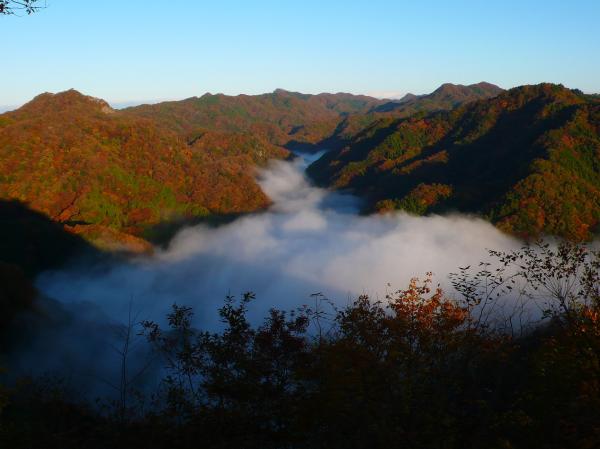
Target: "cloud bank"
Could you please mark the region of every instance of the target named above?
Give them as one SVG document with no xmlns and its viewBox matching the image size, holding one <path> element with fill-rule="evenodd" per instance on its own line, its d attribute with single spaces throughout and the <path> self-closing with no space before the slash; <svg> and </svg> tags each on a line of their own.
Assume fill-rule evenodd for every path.
<svg viewBox="0 0 600 449">
<path fill-rule="evenodd" d="M 210 330 L 219 327 L 217 311 L 227 294 L 238 296 L 247 291 L 255 292 L 256 298 L 249 308 L 249 318 L 257 324 L 272 307 L 289 310 L 311 303 L 310 294 L 320 292 L 341 307 L 363 293 L 382 300 L 386 293 L 405 287 L 411 278 L 432 271 L 437 282 L 449 288 L 448 273 L 456 271 L 459 266 L 474 264 L 486 258 L 488 249 L 507 250 L 519 248 L 520 243 L 482 220 L 461 215 L 417 217 L 400 213 L 383 216 L 359 216 L 359 199 L 352 196 L 313 187 L 304 175 L 307 159 L 299 158 L 292 162 L 276 161 L 260 174 L 259 184 L 274 202 L 267 212 L 246 216 L 219 227 L 195 226 L 180 231 L 166 249 L 157 251 L 152 257 L 145 256 L 110 266 L 80 266 L 40 275 L 37 285 L 43 294 L 59 302 L 63 310 L 54 327 L 44 330 L 22 344 L 12 365 L 19 371 L 33 370 L 33 374 L 48 370 L 71 373 L 73 379 L 88 379 L 90 383 L 82 388 L 97 394 L 110 393 L 110 388 L 98 389 L 99 380 L 118 378 L 119 323 L 127 322 L 130 306 L 139 320 L 149 319 L 161 322 L 173 303 L 192 306 L 195 312 L 195 325 Z M 47 313 L 51 315 L 57 304 L 46 305 Z"/>
<path fill-rule="evenodd" d="M 195 307 L 202 325 L 214 325 L 215 311 L 227 293 L 236 295 L 252 290 L 257 297 L 251 311 L 261 317 L 271 307 L 290 309 L 305 304 L 311 293 L 320 292 L 337 303 L 344 303 L 362 293 L 383 297 L 388 288 L 403 288 L 411 277 L 433 272 L 436 280 L 447 286 L 447 275 L 462 265 L 473 264 L 485 258 L 487 249 L 517 249 L 520 243 L 502 233 L 485 221 L 461 215 L 417 217 L 400 213 L 383 216 L 357 216 L 359 204 L 355 197 L 312 187 L 305 177 L 303 169 L 308 161 L 299 158 L 293 162 L 274 161 L 260 176 L 260 185 L 274 202 L 269 211 L 241 218 L 232 223 L 216 228 L 197 226 L 182 230 L 165 250 L 161 250 L 151 258 L 141 258 L 102 270 L 84 268 L 44 274 L 37 284 L 45 294 L 67 304 L 90 302 L 112 318 L 124 317 L 131 297 L 144 315 L 158 318 L 175 302 Z"/>
</svg>

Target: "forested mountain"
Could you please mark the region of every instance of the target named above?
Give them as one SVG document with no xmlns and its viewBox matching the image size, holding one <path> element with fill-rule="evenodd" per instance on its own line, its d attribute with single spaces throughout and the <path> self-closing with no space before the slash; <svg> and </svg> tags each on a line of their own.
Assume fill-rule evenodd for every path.
<svg viewBox="0 0 600 449">
<path fill-rule="evenodd" d="M 445 84 L 431 94 L 416 96 L 409 101 L 399 101 L 379 100 L 371 97 L 344 93 L 309 95 L 277 89 L 271 94 L 227 96 L 222 94 L 213 95 L 209 94 L 180 101 L 166 102 L 153 105 L 144 105 L 126 109 L 125 113 L 157 120 L 188 139 L 192 139 L 206 130 L 249 133 L 275 144 L 292 148 L 306 149 L 316 144 L 333 143 L 338 144 L 346 138 L 352 130 L 372 121 L 383 115 L 402 117 L 423 111 L 428 112 L 451 108 L 459 104 L 497 95 L 503 89 L 488 83 L 480 83 L 472 86 Z"/>
<path fill-rule="evenodd" d="M 205 95 L 197 98 L 114 111 L 106 102 L 72 91 L 40 95 L 20 109 L 0 115 L 0 198 L 19 201 L 105 247 L 145 249 L 145 242 L 131 237 L 158 223 L 189 217 L 230 214 L 259 210 L 270 203 L 253 179 L 253 166 L 290 155 L 285 148 L 331 144 L 333 150 L 308 170 L 319 183 L 340 188 L 350 187 L 370 198 L 373 210 L 403 209 L 417 213 L 458 210 L 483 214 L 505 230 L 523 235 L 550 233 L 577 239 L 588 238 L 599 221 L 598 102 L 594 97 L 554 85 L 524 86 L 496 95 L 501 90 L 488 82 L 470 86 L 444 85 L 431 94 L 394 102 L 347 94 L 306 95 L 281 90 L 258 96 Z M 426 112 L 465 103 L 451 111 Z"/>
<path fill-rule="evenodd" d="M 419 114 L 423 115 L 433 112 L 452 109 L 457 106 L 478 100 L 492 98 L 504 90 L 490 83 L 482 82 L 468 86 L 446 83 L 430 94 L 420 95 L 407 94 L 399 100 L 387 101 L 372 108 L 366 113 L 348 115 L 338 124 L 333 135 L 323 143 L 330 149 L 338 149 L 348 143 L 355 134 L 373 125 L 375 121 L 385 118 L 403 118 Z"/>
<path fill-rule="evenodd" d="M 253 167 L 270 159 L 290 156 L 287 148 L 322 148 L 329 143 L 333 150 L 310 168 L 309 172 L 320 184 L 354 189 L 370 198 L 371 210 L 403 209 L 416 213 L 439 212 L 456 210 L 484 215 L 506 231 L 527 236 L 549 233 L 576 239 L 589 238 L 600 220 L 598 113 L 599 105 L 597 98 L 555 85 L 525 86 L 498 94 L 501 89 L 486 82 L 469 86 L 443 85 L 431 94 L 394 102 L 347 94 L 307 95 L 280 90 L 259 96 L 206 95 L 177 102 L 141 106 L 120 111 L 112 109 L 106 102 L 72 91 L 40 95 L 20 109 L 0 115 L 0 199 L 17 200 L 104 247 L 146 250 L 148 244 L 136 238 L 154 225 L 184 218 L 243 213 L 264 208 L 270 203 L 255 181 Z M 458 105 L 453 111 L 426 112 Z"/>
<path fill-rule="evenodd" d="M 350 114 L 364 113 L 386 102 L 371 97 L 341 93 L 312 95 L 277 89 L 272 93 L 257 95 L 247 95 L 229 96 L 221 94 L 206 94 L 201 97 L 194 97 L 179 101 L 165 102 L 152 105 L 142 105 L 124 110 L 125 114 L 155 119 L 190 141 L 207 130 L 224 132 L 248 133 L 277 145 L 293 147 L 295 143 L 313 144 L 331 136 L 342 118 Z"/>
<path fill-rule="evenodd" d="M 88 402 L 73 391 L 80 386 L 51 376 L 20 382 L 8 390 L 0 385 L 0 446 L 9 447 L 135 447 L 193 447 L 200 439 L 210 447 L 303 448 L 326 447 L 547 447 L 598 447 L 600 325 L 598 296 L 600 253 L 585 246 L 563 241 L 556 249 L 548 245 L 528 246 L 513 252 L 490 251 L 491 262 L 475 260 L 449 277 L 456 291 L 447 297 L 428 275 L 423 282 L 413 278 L 406 288 L 386 294 L 384 302 L 362 295 L 340 309 L 321 293 L 311 294 L 311 305 L 288 312 L 272 308 L 261 324 L 250 322 L 249 306 L 255 295 L 247 292 L 239 301 L 229 294 L 218 312 L 222 330 L 194 327 L 192 307 L 176 304 L 163 321 L 110 321 L 110 331 L 123 338 L 123 348 L 110 344 L 121 363 L 117 382 L 105 381 L 117 396 Z M 431 98 L 409 98 L 393 109 L 376 111 L 380 100 L 344 95 L 309 96 L 281 91 L 256 98 L 217 96 L 189 100 L 115 111 L 105 102 L 73 91 L 41 95 L 18 110 L 0 116 L 0 342 L 8 348 L 29 332 L 44 333 L 75 322 L 92 325 L 78 307 L 56 321 L 41 307 L 31 325 L 21 328 L 22 310 L 33 311 L 38 293 L 31 278 L 74 254 L 99 252 L 88 241 L 105 248 L 144 251 L 151 246 L 138 236 L 157 225 L 182 218 L 234 214 L 263 208 L 270 202 L 254 180 L 254 167 L 272 158 L 289 157 L 288 148 L 337 144 L 308 170 L 321 185 L 352 189 L 368 198 L 371 212 L 401 209 L 418 214 L 459 210 L 483 215 L 503 229 L 526 237 L 548 232 L 575 240 L 589 239 L 600 222 L 600 100 L 559 85 L 522 86 L 472 102 L 470 95 L 453 110 L 436 111 Z M 164 378 L 141 385 L 150 361 L 135 374 L 127 357 L 133 334 L 146 340 L 148 358 Z M 534 298 L 543 321 L 529 315 L 526 303 L 513 303 L 512 282 L 518 283 L 523 298 Z M 50 338 L 34 363 L 47 357 L 63 362 Z M 447 86 L 438 91 L 457 98 L 465 92 Z M 423 109 L 406 117 L 411 106 L 421 101 Z M 93 326 L 88 334 L 107 332 L 109 328 Z M 71 340 L 80 334 L 65 331 Z M 85 351 L 99 347 L 92 341 Z"/>
<path fill-rule="evenodd" d="M 18 200 L 55 221 L 69 225 L 70 230 L 111 246 L 115 242 L 140 249 L 144 244 L 121 233 L 138 234 L 147 226 L 182 217 L 245 212 L 259 209 L 268 205 L 269 201 L 254 180 L 252 167 L 273 158 L 287 157 L 288 151 L 246 135 L 205 135 L 190 144 L 176 133 L 154 121 L 114 111 L 106 102 L 71 91 L 55 94 L 42 94 L 16 111 L 0 115 L 0 198 Z"/>
<path fill-rule="evenodd" d="M 425 95 L 418 95 L 408 94 L 401 99 L 396 101 L 391 101 L 373 108 L 373 112 L 396 112 L 406 116 L 425 111 L 430 112 L 438 110 L 451 109 L 460 104 L 496 96 L 501 93 L 503 89 L 493 84 L 485 82 L 469 85 L 458 85 L 449 83 L 445 83 L 433 92 Z"/>
<path fill-rule="evenodd" d="M 379 119 L 354 135 L 347 146 L 325 155 L 309 168 L 309 174 L 320 183 L 338 188 L 351 188 L 369 198 L 372 210 L 401 209 L 420 214 L 455 210 L 482 214 L 495 222 L 503 230 L 525 236 L 534 236 L 545 233 L 576 239 L 589 239 L 600 221 L 600 102 L 559 85 L 542 84 L 514 88 L 494 98 L 470 103 L 449 111 L 398 119 L 387 117 Z"/>
<path fill-rule="evenodd" d="M 381 115 L 403 114 L 400 109 L 389 112 L 375 112 L 388 102 L 370 97 L 343 93 L 308 95 L 278 89 L 274 93 L 251 96 L 206 95 L 185 100 L 114 110 L 104 101 L 83 95 L 73 90 L 56 94 L 43 94 L 17 110 L 0 115 L 0 199 L 17 200 L 103 247 L 142 250 L 149 248 L 144 241 L 136 238 L 152 225 L 188 217 L 234 214 L 258 210 L 267 206 L 270 202 L 255 182 L 253 167 L 273 158 L 285 158 L 291 153 L 286 149 L 319 149 L 328 142 L 333 148 L 343 143 L 353 130 L 371 122 Z M 410 109 L 423 100 L 422 110 L 437 109 L 472 99 L 455 86 L 445 85 L 432 94 L 410 101 Z M 441 91 L 446 92 L 445 103 L 436 103 Z"/>
</svg>

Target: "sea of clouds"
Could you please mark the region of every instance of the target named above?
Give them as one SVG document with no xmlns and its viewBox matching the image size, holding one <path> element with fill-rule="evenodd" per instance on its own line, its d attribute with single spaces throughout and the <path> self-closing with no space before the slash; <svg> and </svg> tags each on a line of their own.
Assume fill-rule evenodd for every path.
<svg viewBox="0 0 600 449">
<path fill-rule="evenodd" d="M 367 216 L 359 215 L 360 202 L 355 196 L 313 187 L 303 171 L 314 156 L 288 161 L 275 161 L 260 173 L 259 184 L 274 202 L 268 211 L 245 216 L 219 227 L 200 225 L 181 230 L 165 249 L 156 249 L 156 254 L 108 265 L 76 264 L 62 270 L 41 274 L 36 285 L 46 297 L 58 302 L 61 310 L 53 326 L 41 326 L 42 331 L 25 339 L 12 362 L 17 371 L 36 374 L 47 369 L 69 374 L 74 379 L 108 380 L 118 375 L 118 349 L 122 331 L 131 311 L 136 321 L 148 319 L 163 322 L 173 303 L 194 307 L 194 325 L 210 330 L 219 328 L 218 310 L 227 294 L 239 297 L 246 291 L 253 291 L 257 297 L 249 306 L 249 318 L 257 324 L 272 307 L 289 310 L 311 303 L 310 295 L 319 292 L 341 307 L 363 293 L 380 300 L 388 293 L 407 286 L 410 278 L 432 271 L 435 279 L 452 295 L 448 274 L 465 265 L 476 264 L 487 257 L 487 249 L 510 250 L 519 248 L 522 243 L 496 230 L 494 226 L 478 218 L 461 215 L 415 217 L 403 213 Z M 50 315 L 57 314 L 54 302 L 47 302 L 45 311 Z M 143 343 L 137 342 L 139 352 L 144 354 Z"/>
<path fill-rule="evenodd" d="M 130 302 L 145 316 L 158 319 L 174 302 L 194 307 L 198 316 L 198 324 L 212 325 L 217 309 L 227 294 L 238 295 L 249 290 L 257 294 L 250 313 L 262 317 L 270 308 L 293 309 L 306 303 L 312 293 L 320 292 L 338 304 L 344 304 L 362 293 L 381 299 L 391 290 L 405 287 L 412 276 L 424 277 L 426 272 L 433 271 L 436 281 L 449 288 L 448 273 L 457 271 L 459 266 L 474 264 L 486 258 L 487 249 L 506 250 L 519 248 L 522 244 L 481 219 L 459 215 L 417 217 L 401 213 L 386 215 L 360 216 L 358 212 L 360 206 L 358 198 L 313 187 L 303 174 L 308 159 L 298 158 L 294 161 L 275 161 L 260 174 L 259 183 L 274 203 L 268 211 L 243 217 L 221 227 L 195 226 L 180 231 L 165 249 L 159 250 L 151 257 L 142 257 L 115 266 L 95 268 L 83 267 L 43 274 L 37 284 L 45 294 L 66 304 L 90 303 L 115 319 L 126 316 Z"/>
</svg>

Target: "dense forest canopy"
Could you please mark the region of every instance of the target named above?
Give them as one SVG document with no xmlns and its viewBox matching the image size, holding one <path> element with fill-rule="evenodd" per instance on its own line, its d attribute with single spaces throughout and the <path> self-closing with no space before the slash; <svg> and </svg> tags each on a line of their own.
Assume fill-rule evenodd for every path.
<svg viewBox="0 0 600 449">
<path fill-rule="evenodd" d="M 254 167 L 264 165 L 269 159 L 290 157 L 290 149 L 312 151 L 339 146 L 352 131 L 379 116 L 405 116 L 422 102 L 421 110 L 436 110 L 495 94 L 500 89 L 491 85 L 445 86 L 415 102 L 403 103 L 392 111 L 378 112 L 376 108 L 390 102 L 369 97 L 346 94 L 307 95 L 279 89 L 270 94 L 251 96 L 206 95 L 179 101 L 114 110 L 105 101 L 83 95 L 73 90 L 55 94 L 42 94 L 17 110 L 0 115 L 0 197 L 7 200 L 18 200 L 99 246 L 105 248 L 144 251 L 149 247 L 141 238 L 156 235 L 153 229 L 165 223 L 231 215 L 265 209 L 269 201 L 254 180 Z"/>
<path fill-rule="evenodd" d="M 245 212 L 267 207 L 269 201 L 254 181 L 252 167 L 275 157 L 286 157 L 288 151 L 247 135 L 206 133 L 193 142 L 188 142 L 169 129 L 151 120 L 136 117 L 114 110 L 104 101 L 84 96 L 74 90 L 54 95 L 42 94 L 18 110 L 0 116 L 0 194 L 3 198 L 19 200 L 72 230 L 95 239 L 97 235 L 117 236 L 113 231 L 138 235 L 147 227 L 166 221 L 181 218 Z M 119 240 L 125 244 L 126 236 Z"/>
<path fill-rule="evenodd" d="M 504 230 L 525 237 L 551 234 L 577 240 L 588 239 L 596 233 L 600 217 L 600 103 L 582 94 L 559 85 L 542 84 L 515 88 L 493 98 L 469 103 L 447 112 L 413 116 L 405 119 L 383 118 L 375 121 L 349 139 L 345 146 L 327 154 L 309 168 L 309 173 L 320 183 L 339 188 L 351 188 L 369 197 L 372 210 L 386 211 L 399 209 L 418 214 L 456 210 L 485 215 Z"/>
</svg>

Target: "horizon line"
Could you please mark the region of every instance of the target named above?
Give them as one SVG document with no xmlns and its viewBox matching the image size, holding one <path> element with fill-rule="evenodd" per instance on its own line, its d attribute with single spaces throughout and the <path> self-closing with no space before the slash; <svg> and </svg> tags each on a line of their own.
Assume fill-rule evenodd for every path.
<svg viewBox="0 0 600 449">
<path fill-rule="evenodd" d="M 214 93 L 207 91 L 199 95 L 194 95 L 182 97 L 168 97 L 149 99 L 109 100 L 101 96 L 91 95 L 90 96 L 104 100 L 114 109 L 123 109 L 140 105 L 182 101 L 192 98 L 199 98 L 205 95 L 222 95 L 231 97 L 246 96 L 255 96 L 271 94 L 279 90 L 289 92 L 315 96 L 325 94 L 335 95 L 340 94 L 346 94 L 371 97 L 380 100 L 398 100 L 409 94 L 418 96 L 431 94 L 440 87 L 446 84 L 450 84 L 458 86 L 471 86 L 483 83 L 492 84 L 504 90 L 509 90 L 513 88 L 528 85 L 543 84 L 541 83 L 521 84 L 505 88 L 495 83 L 491 83 L 487 81 L 479 81 L 481 82 L 468 84 L 447 82 L 442 84 L 428 92 L 422 93 L 418 93 L 403 91 L 383 90 L 385 91 L 372 90 L 365 92 L 356 92 L 340 91 L 336 92 L 328 91 L 323 91 L 316 93 L 310 93 L 282 88 L 276 88 L 270 91 L 255 93 L 230 93 L 218 92 Z M 19 104 L 4 105 L 0 104 L 0 114 L 16 110 L 31 101 L 37 96 L 46 93 L 56 94 L 72 90 L 74 90 L 84 95 L 89 95 L 83 91 L 72 86 L 71 88 L 54 92 L 45 91 L 41 92 L 30 99 Z M 600 92 L 587 92 L 578 88 L 571 88 L 562 83 L 549 83 L 552 84 L 561 84 L 567 88 L 581 90 L 584 94 L 589 95 L 599 94 Z"/>
</svg>

